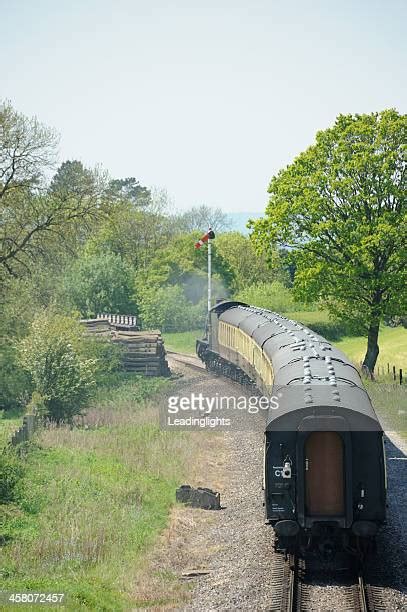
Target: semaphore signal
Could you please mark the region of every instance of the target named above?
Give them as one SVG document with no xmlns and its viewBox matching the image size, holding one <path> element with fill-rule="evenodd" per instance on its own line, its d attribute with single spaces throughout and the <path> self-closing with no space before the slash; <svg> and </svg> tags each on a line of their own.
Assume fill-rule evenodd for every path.
<svg viewBox="0 0 407 612">
<path fill-rule="evenodd" d="M 195 248 L 198 249 L 204 244 L 208 242 L 209 244 L 209 240 L 215 238 L 215 234 L 213 230 L 210 227 L 208 231 L 208 232 L 198 240 L 199 241 L 195 243 Z"/>
<path fill-rule="evenodd" d="M 195 244 L 195 248 L 198 249 L 207 242 L 208 246 L 208 304 L 207 308 L 209 313 L 211 306 L 211 240 L 215 238 L 215 234 L 213 230 L 209 228 L 208 232 L 201 237 Z"/>
</svg>

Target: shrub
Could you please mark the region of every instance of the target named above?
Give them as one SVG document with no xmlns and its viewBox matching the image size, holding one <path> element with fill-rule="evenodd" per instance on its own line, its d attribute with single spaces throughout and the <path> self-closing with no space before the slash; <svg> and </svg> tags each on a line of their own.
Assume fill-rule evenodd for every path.
<svg viewBox="0 0 407 612">
<path fill-rule="evenodd" d="M 202 325 L 205 319 L 205 304 L 203 300 L 197 304 L 193 304 L 186 297 L 183 288 L 178 285 L 163 287 L 145 289 L 139 297 L 139 307 L 142 323 L 144 328 L 158 328 L 163 331 L 184 331 L 193 329 Z"/>
<path fill-rule="evenodd" d="M 106 312 L 126 314 L 135 312 L 135 305 L 131 298 L 133 287 L 133 274 L 131 268 L 117 255 L 108 252 L 103 254 L 93 255 L 85 255 L 76 261 L 64 281 L 64 289 L 67 301 L 85 317 L 92 317 L 101 312 Z"/>
<path fill-rule="evenodd" d="M 391 316 L 393 317 L 387 316 L 389 317 L 384 317 L 384 324 L 390 327 L 396 327 L 401 325 L 405 328 L 407 328 L 407 316 Z"/>
<path fill-rule="evenodd" d="M 83 347 L 83 331 L 79 323 L 68 317 L 48 312 L 43 312 L 34 319 L 27 337 L 19 343 L 20 364 L 30 373 L 35 390 L 39 393 L 43 400 L 44 412 L 46 416 L 58 422 L 63 421 L 71 422 L 74 415 L 81 414 L 82 407 L 87 403 L 95 383 L 96 360 L 84 358 L 80 351 Z"/>
<path fill-rule="evenodd" d="M 357 333 L 347 322 L 343 321 L 329 321 L 327 322 L 316 322 L 308 323 L 307 326 L 312 330 L 318 334 L 331 341 L 336 341 L 341 339 L 342 337 L 347 336 L 357 335 Z"/>
<path fill-rule="evenodd" d="M 15 347 L 7 340 L 2 338 L 0 341 L 0 409 L 10 410 L 21 407 L 29 396 L 31 389 L 30 378 L 18 362 L 18 356 Z"/>
<path fill-rule="evenodd" d="M 258 307 L 265 308 L 280 313 L 292 311 L 311 310 L 312 307 L 296 303 L 293 296 L 292 290 L 283 285 L 280 281 L 274 281 L 270 283 L 259 282 L 251 285 L 238 293 L 235 297 L 236 299 Z"/>
<path fill-rule="evenodd" d="M 122 362 L 123 347 L 117 344 L 111 342 L 109 338 L 104 337 L 86 336 L 83 341 L 83 345 L 81 349 L 81 355 L 87 359 L 91 359 L 95 361 L 95 373 L 97 382 L 101 381 L 105 376 L 123 369 Z"/>
<path fill-rule="evenodd" d="M 3 451 L 0 455 L 0 500 L 4 503 L 13 501 L 14 497 L 14 491 L 17 483 L 23 474 L 22 464 L 11 450 L 9 451 Z"/>
</svg>

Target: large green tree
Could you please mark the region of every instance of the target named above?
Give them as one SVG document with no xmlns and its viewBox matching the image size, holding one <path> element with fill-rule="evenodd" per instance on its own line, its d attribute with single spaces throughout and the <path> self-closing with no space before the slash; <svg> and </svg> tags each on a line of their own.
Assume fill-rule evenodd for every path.
<svg viewBox="0 0 407 612">
<path fill-rule="evenodd" d="M 81 163 L 75 161 L 62 164 L 51 183 L 47 186 L 47 177 L 55 162 L 58 139 L 54 131 L 39 123 L 36 118 L 28 118 L 14 110 L 9 103 L 0 107 L 0 279 L 9 276 L 19 277 L 32 272 L 33 268 L 39 265 L 40 260 L 52 260 L 63 242 L 66 246 L 73 243 L 80 236 L 84 239 L 86 232 L 103 213 L 103 198 L 106 188 L 106 174 L 84 169 Z"/>
<path fill-rule="evenodd" d="M 275 280 L 289 280 L 288 274 L 282 270 L 271 269 L 268 265 L 264 253 L 257 253 L 252 242 L 249 237 L 244 235 L 237 231 L 232 231 L 217 235 L 216 240 L 216 252 L 227 264 L 230 270 L 233 270 L 233 277 L 230 282 L 232 292 L 242 291 L 244 288 L 259 282 L 266 283 Z"/>
<path fill-rule="evenodd" d="M 138 269 L 145 269 L 160 248 L 171 236 L 169 219 L 164 215 L 148 208 L 136 210 L 132 203 L 123 201 L 116 204 L 88 241 L 87 252 L 100 253 L 107 250 L 119 255 Z"/>
<path fill-rule="evenodd" d="M 265 217 L 251 223 L 255 245 L 269 253 L 276 244 L 289 248 L 290 258 L 296 267 L 295 288 L 300 298 L 307 300 L 319 299 L 331 312 L 364 328 L 367 336 L 367 349 L 363 364 L 373 373 L 379 352 L 378 339 L 380 323 L 385 316 L 401 314 L 406 311 L 407 243 L 406 169 L 407 117 L 391 109 L 380 113 L 338 116 L 333 127 L 317 133 L 316 142 L 271 180 L 269 188 L 270 198 Z"/>
<path fill-rule="evenodd" d="M 45 181 L 45 174 L 55 163 L 58 138 L 55 132 L 43 125 L 35 118 L 28 118 L 14 110 L 9 102 L 0 104 L 0 278 L 4 273 L 16 276 L 18 272 L 27 266 L 26 257 L 37 237 L 44 229 L 48 222 L 43 213 L 43 202 L 37 195 Z"/>
<path fill-rule="evenodd" d="M 138 208 L 143 208 L 151 204 L 151 193 L 149 189 L 141 185 L 137 179 L 133 177 L 129 177 L 122 179 L 113 179 L 109 181 L 107 192 L 107 197 L 111 200 L 117 202 L 124 201 L 132 204 L 133 207 Z"/>
<path fill-rule="evenodd" d="M 188 234 L 177 235 L 165 244 L 156 252 L 144 274 L 140 276 L 139 281 L 153 285 L 182 285 L 188 298 L 195 303 L 199 301 L 206 294 L 207 288 L 207 246 L 195 250 L 194 245 L 203 232 L 192 232 Z M 217 250 L 217 237 L 212 242 L 212 267 L 214 287 L 214 295 L 225 297 L 228 293 L 234 278 L 233 273 L 227 261 Z"/>
<path fill-rule="evenodd" d="M 67 304 L 75 308 L 85 317 L 92 317 L 101 312 L 125 314 L 132 314 L 135 310 L 135 305 L 132 299 L 133 285 L 132 270 L 118 255 L 107 252 L 102 254 L 90 255 L 85 254 L 77 259 L 67 273 L 63 283 Z"/>
</svg>

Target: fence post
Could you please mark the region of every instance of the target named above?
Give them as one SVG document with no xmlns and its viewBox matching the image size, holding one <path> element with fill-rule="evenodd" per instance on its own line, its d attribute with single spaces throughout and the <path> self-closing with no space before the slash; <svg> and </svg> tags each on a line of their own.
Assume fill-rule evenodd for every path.
<svg viewBox="0 0 407 612">
<path fill-rule="evenodd" d="M 23 417 L 23 422 L 21 426 L 13 433 L 10 439 L 11 446 L 15 446 L 25 441 L 29 441 L 31 439 L 36 428 L 36 419 L 37 417 L 33 414 L 28 414 Z"/>
<path fill-rule="evenodd" d="M 395 382 L 396 379 L 396 368 L 393 364 L 393 378 Z"/>
<path fill-rule="evenodd" d="M 25 420 L 26 418 L 26 426 L 28 439 L 30 439 L 32 436 L 34 432 L 35 426 L 35 415 L 31 414 L 27 415 L 26 414 Z"/>
<path fill-rule="evenodd" d="M 387 363 L 387 372 L 389 375 L 390 371 L 390 365 L 391 364 Z"/>
<path fill-rule="evenodd" d="M 402 385 L 403 379 L 403 375 L 402 370 L 400 367 L 399 373 L 399 377 L 400 385 Z"/>
</svg>

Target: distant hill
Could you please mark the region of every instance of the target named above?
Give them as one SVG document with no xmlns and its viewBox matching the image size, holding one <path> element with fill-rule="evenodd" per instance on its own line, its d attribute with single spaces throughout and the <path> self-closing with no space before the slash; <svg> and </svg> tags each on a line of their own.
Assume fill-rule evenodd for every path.
<svg viewBox="0 0 407 612">
<path fill-rule="evenodd" d="M 249 219 L 258 219 L 265 214 L 262 212 L 235 212 L 233 213 L 227 213 L 228 217 L 230 221 L 231 227 L 230 229 L 234 231 L 238 231 L 244 234 L 248 234 L 249 230 L 247 229 L 246 225 Z"/>
</svg>

